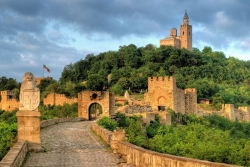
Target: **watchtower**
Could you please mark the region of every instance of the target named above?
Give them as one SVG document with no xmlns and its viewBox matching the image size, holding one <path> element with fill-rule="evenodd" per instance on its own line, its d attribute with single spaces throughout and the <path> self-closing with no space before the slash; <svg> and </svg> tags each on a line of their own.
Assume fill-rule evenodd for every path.
<svg viewBox="0 0 250 167">
<path fill-rule="evenodd" d="M 183 19 L 183 23 L 184 24 L 180 25 L 180 36 L 181 48 L 185 48 L 189 50 L 192 50 L 192 27 L 193 26 L 189 25 L 189 18 L 186 11 L 185 12 Z"/>
</svg>

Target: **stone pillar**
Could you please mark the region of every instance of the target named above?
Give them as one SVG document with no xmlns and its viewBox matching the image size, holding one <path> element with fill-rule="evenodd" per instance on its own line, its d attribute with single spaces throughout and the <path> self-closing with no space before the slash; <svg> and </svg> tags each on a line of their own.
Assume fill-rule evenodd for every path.
<svg viewBox="0 0 250 167">
<path fill-rule="evenodd" d="M 150 123 L 150 121 L 155 121 L 155 117 L 156 113 L 149 112 L 145 112 L 141 114 L 142 116 L 143 122 L 147 124 L 145 125 L 149 125 Z"/>
<path fill-rule="evenodd" d="M 118 142 L 124 140 L 125 138 L 125 130 L 123 129 L 118 129 L 114 130 L 114 132 L 112 136 L 111 143 L 110 143 L 112 150 L 113 148 L 113 153 L 117 153 L 118 147 Z"/>
<path fill-rule="evenodd" d="M 249 122 L 250 120 L 250 108 L 245 106 L 241 106 L 237 108 L 242 111 L 243 111 L 243 119 L 244 121 Z"/>
<path fill-rule="evenodd" d="M 40 138 L 40 117 L 41 115 L 39 111 L 38 113 L 38 107 L 40 103 L 40 91 L 36 86 L 35 78 L 33 74 L 30 72 L 26 72 L 24 75 L 21 86 L 20 93 L 20 97 L 19 110 L 16 114 L 18 120 L 17 125 L 18 123 L 18 140 L 26 140 L 28 143 L 28 150 L 31 151 L 42 151 L 41 143 Z"/>
<path fill-rule="evenodd" d="M 227 112 L 228 118 L 229 120 L 234 121 L 235 121 L 235 117 L 234 104 L 223 104 L 222 107 L 222 112 L 223 110 L 226 114 Z"/>
<path fill-rule="evenodd" d="M 171 125 L 171 114 L 167 112 L 158 112 L 158 113 L 161 117 L 160 122 L 162 125 Z"/>
<path fill-rule="evenodd" d="M 41 145 L 40 134 L 40 116 L 41 116 L 40 112 L 36 111 L 30 111 L 26 110 L 28 111 L 18 111 L 16 114 L 18 121 L 18 140 L 26 140 L 28 143 L 28 150 L 37 152 L 38 151 L 42 151 Z"/>
</svg>

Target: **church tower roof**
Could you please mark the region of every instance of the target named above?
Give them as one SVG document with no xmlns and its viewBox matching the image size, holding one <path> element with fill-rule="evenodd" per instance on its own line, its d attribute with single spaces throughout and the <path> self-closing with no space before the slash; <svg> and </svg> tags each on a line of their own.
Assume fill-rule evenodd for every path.
<svg viewBox="0 0 250 167">
<path fill-rule="evenodd" d="M 183 19 L 188 19 L 189 18 L 185 9 L 185 13 Z"/>
</svg>

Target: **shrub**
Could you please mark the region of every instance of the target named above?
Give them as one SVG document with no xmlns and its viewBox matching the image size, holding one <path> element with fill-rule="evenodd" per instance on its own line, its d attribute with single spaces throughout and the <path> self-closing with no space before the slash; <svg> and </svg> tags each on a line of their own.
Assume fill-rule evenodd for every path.
<svg viewBox="0 0 250 167">
<path fill-rule="evenodd" d="M 49 106 L 41 105 L 40 104 L 39 110 L 41 113 L 41 120 L 44 120 L 56 118 L 71 117 L 77 117 L 78 115 L 78 103 L 68 104 L 65 103 L 63 106 L 53 106 L 47 105 Z"/>
<path fill-rule="evenodd" d="M 157 133 L 159 128 L 160 128 L 161 125 L 159 120 L 160 120 L 159 116 L 156 115 L 155 117 L 155 121 L 150 121 L 150 123 L 146 128 L 146 133 L 149 138 L 150 138 L 154 137 Z"/>
<path fill-rule="evenodd" d="M 120 103 L 115 103 L 115 106 L 120 107 L 118 106 L 122 106 L 122 104 Z"/>
<path fill-rule="evenodd" d="M 124 128 L 129 126 L 130 125 L 130 121 L 129 118 L 125 116 L 126 115 L 119 112 L 118 112 L 114 115 L 116 116 L 116 120 L 118 125 L 118 127 L 123 127 Z"/>
<path fill-rule="evenodd" d="M 102 116 L 98 121 L 97 123 L 99 123 L 97 124 L 111 131 L 114 131 L 112 130 L 116 129 L 117 125 L 117 122 L 108 117 L 104 116 Z"/>
<path fill-rule="evenodd" d="M 138 146 L 145 147 L 146 147 L 147 140 L 144 131 L 142 124 L 142 120 L 141 119 L 137 117 L 138 118 L 134 119 L 136 117 L 132 118 L 131 117 L 129 126 L 126 130 L 127 135 L 128 133 L 128 142 L 129 142 Z"/>
<path fill-rule="evenodd" d="M 3 114 L 0 114 L 0 122 L 4 122 L 10 124 L 16 123 L 17 121 L 17 119 L 16 114 L 17 110 L 14 110 L 10 112 L 5 111 L 1 113 Z"/>
<path fill-rule="evenodd" d="M 124 94 L 124 90 L 122 88 L 120 84 L 117 83 L 110 88 L 110 92 L 113 92 L 117 95 L 122 96 Z"/>
<path fill-rule="evenodd" d="M 130 102 L 126 101 L 125 100 L 124 105 L 128 105 L 129 103 Z"/>
<path fill-rule="evenodd" d="M 0 162 L 2 159 L 8 151 L 15 141 L 15 139 L 17 132 L 17 125 L 16 123 L 10 124 L 8 124 L 4 122 L 0 122 Z"/>
</svg>

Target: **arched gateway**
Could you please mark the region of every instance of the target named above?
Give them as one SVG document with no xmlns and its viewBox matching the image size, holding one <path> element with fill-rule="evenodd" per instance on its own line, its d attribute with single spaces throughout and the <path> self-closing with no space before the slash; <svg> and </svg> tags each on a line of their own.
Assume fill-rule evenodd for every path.
<svg viewBox="0 0 250 167">
<path fill-rule="evenodd" d="M 85 118 L 83 119 L 89 120 L 94 119 L 100 116 L 109 116 L 114 114 L 115 110 L 115 98 L 114 94 L 109 92 L 103 91 L 84 91 L 79 93 L 78 94 L 78 117 Z"/>
</svg>

